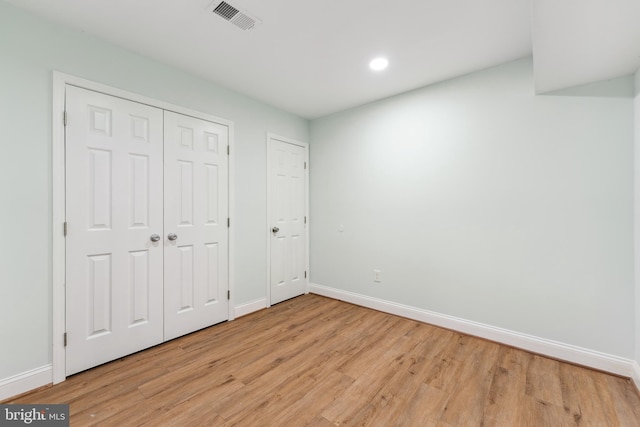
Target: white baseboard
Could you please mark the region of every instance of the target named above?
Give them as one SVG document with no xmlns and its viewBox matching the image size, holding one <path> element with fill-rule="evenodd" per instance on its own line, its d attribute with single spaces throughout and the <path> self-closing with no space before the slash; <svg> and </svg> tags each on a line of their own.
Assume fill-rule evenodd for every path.
<svg viewBox="0 0 640 427">
<path fill-rule="evenodd" d="M 49 364 L 14 376 L 3 379 L 0 379 L 0 401 L 2 401 L 48 384 L 52 384 L 52 365 Z"/>
<path fill-rule="evenodd" d="M 311 283 L 309 292 L 404 317 L 479 337 L 553 358 L 634 379 L 640 389 L 640 369 L 637 363 L 631 360 L 571 345 L 484 324 L 384 300 Z"/>
<path fill-rule="evenodd" d="M 256 300 L 245 303 L 235 306 L 234 310 L 235 312 L 235 318 L 236 318 L 258 311 L 267 307 L 266 298 L 262 298 L 257 300 Z"/>
<path fill-rule="evenodd" d="M 632 373 L 631 378 L 632 380 L 635 384 L 637 389 L 640 391 L 640 363 L 639 365 L 637 361 L 632 361 Z"/>
</svg>

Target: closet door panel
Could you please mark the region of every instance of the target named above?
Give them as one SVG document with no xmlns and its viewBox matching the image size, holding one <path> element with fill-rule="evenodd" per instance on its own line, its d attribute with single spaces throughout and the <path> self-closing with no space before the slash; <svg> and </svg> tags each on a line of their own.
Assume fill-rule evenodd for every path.
<svg viewBox="0 0 640 427">
<path fill-rule="evenodd" d="M 66 91 L 66 214 L 68 233 L 66 240 L 66 329 L 67 333 L 66 375 L 72 374 L 157 344 L 163 341 L 163 242 L 151 242 L 151 235 L 163 233 L 163 115 L 160 109 L 68 85 Z"/>
<path fill-rule="evenodd" d="M 166 340 L 224 321 L 228 319 L 228 198 L 228 128 L 222 125 L 171 112 L 164 111 L 165 173 L 164 211 L 165 219 L 165 308 L 165 336 Z"/>
</svg>

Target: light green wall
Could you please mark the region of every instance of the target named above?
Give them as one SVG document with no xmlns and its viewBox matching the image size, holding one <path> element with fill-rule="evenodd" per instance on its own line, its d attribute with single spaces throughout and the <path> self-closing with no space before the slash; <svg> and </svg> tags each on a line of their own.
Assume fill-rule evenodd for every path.
<svg viewBox="0 0 640 427">
<path fill-rule="evenodd" d="M 629 77 L 607 83 L 610 89 L 593 97 L 581 90 L 561 96 L 534 96 L 531 59 L 524 59 L 319 119 L 311 121 L 311 279 L 315 283 L 628 358 L 634 355 L 633 208 L 633 102 Z M 381 270 L 382 283 L 373 283 L 373 269 Z"/>
<path fill-rule="evenodd" d="M 271 132 L 308 142 L 308 121 L 125 50 L 37 18 L 0 1 L 0 121 L 2 152 L 0 159 L 0 222 L 3 226 L 0 261 L 0 380 L 51 363 L 51 137 L 52 71 L 56 70 L 231 120 L 235 125 L 236 185 L 236 269 L 236 304 L 266 297 L 266 133 Z"/>
<path fill-rule="evenodd" d="M 635 74 L 635 91 L 634 114 L 635 130 L 634 134 L 635 142 L 634 146 L 635 168 L 635 209 L 634 213 L 635 227 L 635 346 L 635 360 L 640 366 L 640 68 Z"/>
</svg>

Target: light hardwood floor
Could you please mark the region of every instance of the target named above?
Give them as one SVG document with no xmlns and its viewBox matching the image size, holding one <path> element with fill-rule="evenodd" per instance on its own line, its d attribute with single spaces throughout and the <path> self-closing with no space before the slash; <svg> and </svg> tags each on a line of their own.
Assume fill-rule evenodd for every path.
<svg viewBox="0 0 640 427">
<path fill-rule="evenodd" d="M 629 380 L 560 362 L 505 346 L 406 319 L 314 295 L 305 295 L 233 321 L 215 326 L 73 376 L 61 384 L 22 396 L 9 403 L 70 403 L 71 426 L 305 426 L 359 425 L 382 426 L 640 426 L 640 395 Z"/>
</svg>

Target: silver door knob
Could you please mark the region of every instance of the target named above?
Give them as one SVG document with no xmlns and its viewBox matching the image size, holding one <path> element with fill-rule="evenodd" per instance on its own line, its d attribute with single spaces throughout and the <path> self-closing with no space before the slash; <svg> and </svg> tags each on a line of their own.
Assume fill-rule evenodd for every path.
<svg viewBox="0 0 640 427">
<path fill-rule="evenodd" d="M 159 235 L 154 233 L 150 236 L 150 240 L 153 242 L 157 242 L 162 238 Z"/>
<path fill-rule="evenodd" d="M 169 233 L 167 237 L 169 239 L 167 240 L 173 241 L 177 239 L 178 238 L 177 234 L 173 233 Z"/>
<path fill-rule="evenodd" d="M 279 232 L 280 229 L 278 227 L 274 227 L 273 226 L 272 231 L 274 234 Z"/>
</svg>

